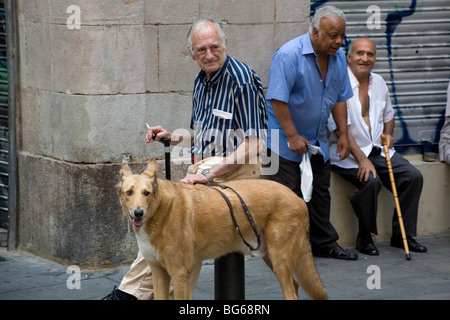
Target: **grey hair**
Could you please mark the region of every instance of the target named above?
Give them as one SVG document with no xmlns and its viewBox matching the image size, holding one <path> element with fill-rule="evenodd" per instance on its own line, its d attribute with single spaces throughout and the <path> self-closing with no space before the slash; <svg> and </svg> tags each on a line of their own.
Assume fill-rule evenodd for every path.
<svg viewBox="0 0 450 320">
<path fill-rule="evenodd" d="M 333 6 L 329 5 L 321 7 L 317 9 L 311 21 L 309 29 L 310 34 L 312 35 L 313 29 L 315 28 L 320 31 L 319 27 L 320 23 L 323 18 L 339 18 L 343 20 L 345 23 L 346 19 L 345 14 L 339 9 Z"/>
<path fill-rule="evenodd" d="M 192 24 L 188 32 L 187 37 L 188 46 L 191 54 L 193 54 L 192 37 L 192 32 L 197 31 L 206 24 L 208 23 L 212 23 L 216 25 L 218 29 L 221 38 L 222 44 L 225 48 L 226 40 L 226 36 L 221 25 L 213 20 L 211 19 L 201 19 Z"/>
</svg>

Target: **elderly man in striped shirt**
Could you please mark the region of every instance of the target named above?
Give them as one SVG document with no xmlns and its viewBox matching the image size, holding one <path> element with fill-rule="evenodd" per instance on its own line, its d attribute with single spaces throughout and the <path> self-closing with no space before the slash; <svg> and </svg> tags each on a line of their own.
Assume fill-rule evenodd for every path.
<svg viewBox="0 0 450 320">
<path fill-rule="evenodd" d="M 267 126 L 267 113 L 262 85 L 260 79 L 253 70 L 243 63 L 231 58 L 226 54 L 227 46 L 227 39 L 220 25 L 212 20 L 202 19 L 195 23 L 188 32 L 188 47 L 192 57 L 197 63 L 201 69 L 195 80 L 193 96 L 193 107 L 191 121 L 191 127 L 194 131 L 193 135 L 179 135 L 171 133 L 159 126 L 153 127 L 149 129 L 146 136 L 147 142 L 159 141 L 163 138 L 170 138 L 175 145 L 192 146 L 191 151 L 196 164 L 203 159 L 201 168 L 207 168 L 197 174 L 193 168 L 181 182 L 191 184 L 212 182 L 216 177 L 216 181 L 237 171 L 243 171 L 243 165 L 254 162 L 262 148 Z M 207 163 L 215 165 L 209 167 Z M 213 156 L 214 159 L 206 160 Z"/>
<path fill-rule="evenodd" d="M 193 107 L 191 121 L 192 134 L 177 134 L 170 132 L 160 126 L 150 127 L 145 137 L 147 142 L 159 141 L 163 138 L 170 138 L 172 145 L 191 147 L 194 165 L 190 167 L 187 176 L 180 181 L 189 184 L 217 182 L 235 179 L 259 177 L 259 155 L 262 151 L 267 127 L 267 113 L 265 97 L 260 79 L 251 68 L 227 55 L 227 39 L 220 25 L 210 19 L 202 19 L 192 25 L 188 34 L 188 50 L 201 69 L 195 80 L 193 96 Z M 128 299 L 149 299 L 153 298 L 152 277 L 150 267 L 140 253 L 123 280 L 121 285 L 105 298 L 113 300 Z"/>
</svg>

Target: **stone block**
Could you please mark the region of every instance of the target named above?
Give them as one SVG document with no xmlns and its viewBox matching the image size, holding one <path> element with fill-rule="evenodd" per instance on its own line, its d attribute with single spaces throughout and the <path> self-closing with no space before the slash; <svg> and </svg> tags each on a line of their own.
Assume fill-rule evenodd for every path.
<svg viewBox="0 0 450 320">
<path fill-rule="evenodd" d="M 275 46 L 274 51 L 275 51 L 287 42 L 306 33 L 309 27 L 309 23 L 302 22 L 302 23 L 299 22 L 295 23 L 277 23 L 276 30 L 275 42 Z"/>
<path fill-rule="evenodd" d="M 145 1 L 145 24 L 191 24 L 198 19 L 199 13 L 199 0 L 182 1 L 176 0 L 166 0 L 162 1 Z"/>
<path fill-rule="evenodd" d="M 50 52 L 51 52 L 51 43 L 49 29 L 49 25 L 44 23 L 26 22 L 20 20 L 21 24 L 19 24 L 18 29 L 21 35 L 19 38 L 19 45 L 20 55 L 18 71 L 19 75 L 20 75 L 18 79 L 23 87 L 30 87 L 38 89 L 43 89 L 47 90 L 51 89 L 51 76 L 52 64 Z"/>
<path fill-rule="evenodd" d="M 424 178 L 424 183 L 421 198 L 419 203 L 418 230 L 418 235 L 434 235 L 442 233 L 448 233 L 450 230 L 450 219 L 448 214 L 450 205 L 450 166 L 443 162 L 424 162 L 421 154 L 413 156 L 407 156 L 409 160 L 414 166 L 420 170 Z"/>
<path fill-rule="evenodd" d="M 144 25 L 144 39 L 145 61 L 144 66 L 140 65 L 141 68 L 145 68 L 145 92 L 159 92 L 159 50 L 158 31 L 158 27 L 149 25 Z"/>
<path fill-rule="evenodd" d="M 40 141 L 40 118 L 36 115 L 39 115 L 40 101 L 40 91 L 34 88 L 23 87 L 21 92 L 20 99 L 21 111 L 20 113 L 17 138 L 19 138 L 18 143 L 18 149 L 28 152 L 37 154 L 41 154 Z"/>
<path fill-rule="evenodd" d="M 310 6 L 310 1 L 286 0 L 276 0 L 276 22 L 279 23 L 306 22 L 309 26 Z"/>
<path fill-rule="evenodd" d="M 190 25 L 161 25 L 159 28 L 159 88 L 160 92 L 189 91 L 193 91 L 195 77 L 200 70 L 196 62 L 190 56 L 187 45 L 187 35 Z"/>
<path fill-rule="evenodd" d="M 66 161 L 81 163 L 94 163 L 121 162 L 123 154 L 131 154 L 134 159 L 162 158 L 164 150 L 158 143 L 149 145 L 145 142 L 146 122 L 152 125 L 161 125 L 170 130 L 181 128 L 189 128 L 192 98 L 190 94 L 155 94 L 99 96 L 69 95 L 43 91 L 41 100 L 40 111 L 41 139 L 40 144 L 43 155 Z"/>
<path fill-rule="evenodd" d="M 189 130 L 192 108 L 192 93 L 179 93 L 157 94 L 152 94 L 146 95 L 146 102 L 145 118 L 148 123 L 153 126 L 156 125 L 162 125 L 165 129 L 172 131 L 179 129 Z"/>
<path fill-rule="evenodd" d="M 22 172 L 18 182 L 20 197 L 18 208 L 20 216 L 18 220 L 18 248 L 66 264 L 75 264 L 81 267 L 101 267 L 133 261 L 137 254 L 137 245 L 132 227 L 123 214 L 116 188 L 119 178 L 120 164 L 98 164 L 92 165 L 68 163 L 45 157 L 20 152 L 19 157 L 19 166 Z M 186 166 L 174 166 L 172 170 L 173 181 L 185 176 Z M 147 162 L 134 162 L 129 164 L 134 173 L 138 174 L 145 170 Z M 159 161 L 159 177 L 164 178 L 164 161 Z"/>
<path fill-rule="evenodd" d="M 228 49 L 227 53 L 232 57 L 237 59 L 247 64 L 258 74 L 262 81 L 264 87 L 267 88 L 271 62 L 273 54 L 275 27 L 273 24 L 256 24 L 254 25 L 225 25 L 224 30 L 228 39 Z"/>
<path fill-rule="evenodd" d="M 221 23 L 238 24 L 248 24 L 273 23 L 275 14 L 275 4 L 274 0 L 212 0 L 210 1 L 204 1 L 200 2 L 200 13 L 201 17 L 207 17 Z"/>
<path fill-rule="evenodd" d="M 41 146 L 43 154 L 49 156 L 66 161 L 94 163 L 99 162 L 107 162 L 121 158 L 121 153 L 125 152 L 135 154 L 137 149 L 127 149 L 135 144 L 138 134 L 142 136 L 145 131 L 145 123 L 142 118 L 144 112 L 145 100 L 143 95 L 107 96 L 92 96 L 68 95 L 49 92 L 42 93 L 40 112 L 41 126 Z"/>
<path fill-rule="evenodd" d="M 21 195 L 18 210 L 20 214 L 18 229 L 19 248 L 51 259 L 84 266 L 98 266 L 133 261 L 137 253 L 137 247 L 132 229 L 123 215 L 115 187 L 119 178 L 120 165 L 76 165 L 43 157 L 20 153 L 19 158 L 19 164 L 22 173 L 19 179 L 19 191 Z"/>
<path fill-rule="evenodd" d="M 73 0 L 69 1 L 63 0 L 44 0 L 48 2 L 48 10 L 49 22 L 55 24 L 67 24 L 67 20 L 71 15 L 73 13 L 67 13 L 67 8 L 71 5 L 77 5 L 80 9 L 81 29 L 85 26 L 106 25 L 134 25 L 139 24 L 143 25 L 144 21 L 146 1 L 144 0 L 94 0 Z M 32 1 L 35 2 L 39 2 L 43 0 Z"/>
<path fill-rule="evenodd" d="M 49 4 L 48 0 L 40 0 L 36 1 L 24 0 L 17 0 L 17 10 L 19 13 L 19 20 L 25 21 L 27 22 L 42 23 L 49 20 Z"/>
<path fill-rule="evenodd" d="M 142 93 L 146 91 L 146 84 L 148 80 L 149 90 L 157 90 L 156 76 L 157 70 L 156 59 L 157 37 L 155 28 L 146 28 L 142 25 L 132 26 L 86 26 L 79 30 L 69 30 L 66 26 L 56 25 L 50 25 L 51 49 L 51 66 L 52 90 L 67 93 L 94 94 Z M 149 75 L 153 75 L 151 83 Z"/>
</svg>

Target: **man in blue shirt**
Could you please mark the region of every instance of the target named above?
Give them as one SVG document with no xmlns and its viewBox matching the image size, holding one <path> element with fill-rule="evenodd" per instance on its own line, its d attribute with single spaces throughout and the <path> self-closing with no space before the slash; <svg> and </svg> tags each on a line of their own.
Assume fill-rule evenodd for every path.
<svg viewBox="0 0 450 320">
<path fill-rule="evenodd" d="M 336 231 L 329 221 L 330 211 L 330 170 L 329 153 L 326 129 L 329 115 L 332 113 L 338 127 L 344 130 L 338 141 L 337 152 L 341 160 L 349 155 L 349 145 L 347 133 L 347 112 L 346 101 L 353 96 L 347 73 L 345 55 L 341 48 L 345 34 L 345 17 L 341 10 L 331 6 L 326 6 L 317 10 L 312 20 L 309 32 L 288 42 L 275 52 L 272 62 L 267 95 L 269 124 L 268 131 L 268 147 L 271 152 L 270 158 L 278 160 L 278 172 L 268 177 L 289 187 L 301 197 L 299 164 L 302 160 L 302 155 L 308 151 L 308 145 L 320 146 L 323 155 L 317 154 L 310 157 L 314 178 L 312 198 L 308 205 L 310 220 L 310 236 L 313 253 L 317 256 L 324 256 L 341 259 L 353 260 L 357 259 L 357 254 L 343 249 L 337 244 L 338 236 Z"/>
</svg>

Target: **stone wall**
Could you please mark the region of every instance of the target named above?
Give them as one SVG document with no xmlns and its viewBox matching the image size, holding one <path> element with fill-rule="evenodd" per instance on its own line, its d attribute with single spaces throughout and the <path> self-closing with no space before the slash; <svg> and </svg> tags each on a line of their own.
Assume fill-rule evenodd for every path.
<svg viewBox="0 0 450 320">
<path fill-rule="evenodd" d="M 147 122 L 152 125 L 160 124 L 170 130 L 189 127 L 193 81 L 199 66 L 190 58 L 186 45 L 186 35 L 190 25 L 199 18 L 211 18 L 222 23 L 228 38 L 228 54 L 248 64 L 258 73 L 266 87 L 272 56 L 275 50 L 285 42 L 306 32 L 309 21 L 309 0 L 213 0 L 209 1 L 149 0 L 18 0 L 17 5 L 18 72 L 19 86 L 17 111 L 18 116 L 19 192 L 17 240 L 19 247 L 53 259 L 94 266 L 133 260 L 136 253 L 133 236 L 122 216 L 114 187 L 123 156 L 131 154 L 134 161 L 143 162 L 150 158 L 163 159 L 163 147 L 159 144 L 147 145 L 144 140 Z M 185 167 L 180 167 L 174 174 L 174 179 L 179 179 Z"/>
<path fill-rule="evenodd" d="M 20 149 L 26 151 L 71 162 L 84 163 L 120 162 L 123 153 L 131 153 L 136 160 L 151 156 L 162 157 L 162 148 L 144 144 L 144 137 L 146 130 L 145 122 L 165 125 L 168 129 L 189 128 L 193 82 L 199 66 L 190 58 L 186 45 L 186 35 L 190 25 L 200 17 L 209 17 L 221 22 L 228 37 L 228 54 L 251 66 L 260 76 L 266 88 L 271 59 L 274 51 L 286 41 L 305 32 L 309 21 L 309 1 L 242 0 L 238 1 L 124 1 L 118 0 L 110 1 L 70 1 L 70 5 L 77 5 L 80 9 L 80 29 L 68 29 L 67 20 L 71 15 L 67 13 L 68 1 L 47 0 L 23 1 L 19 2 L 18 18 L 19 22 L 20 62 L 19 71 L 22 95 Z"/>
</svg>

